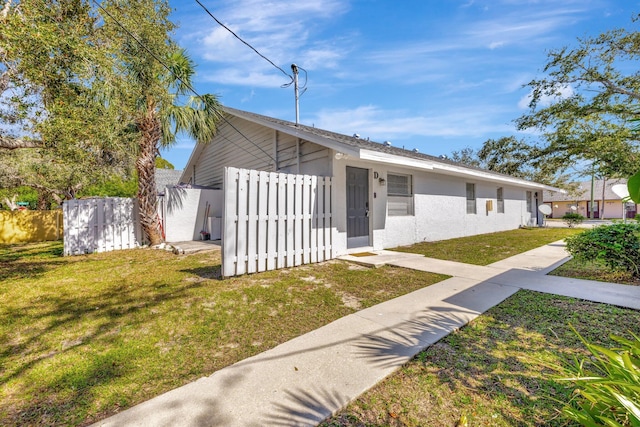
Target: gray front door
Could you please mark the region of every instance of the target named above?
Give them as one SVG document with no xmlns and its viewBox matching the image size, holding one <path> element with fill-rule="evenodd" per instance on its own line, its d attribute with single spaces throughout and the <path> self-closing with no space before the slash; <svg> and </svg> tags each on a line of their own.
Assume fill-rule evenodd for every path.
<svg viewBox="0 0 640 427">
<path fill-rule="evenodd" d="M 365 246 L 369 246 L 369 200 L 368 177 L 368 170 L 366 169 L 351 167 L 346 167 L 347 178 L 346 182 L 347 194 L 347 247 L 352 248 Z"/>
</svg>

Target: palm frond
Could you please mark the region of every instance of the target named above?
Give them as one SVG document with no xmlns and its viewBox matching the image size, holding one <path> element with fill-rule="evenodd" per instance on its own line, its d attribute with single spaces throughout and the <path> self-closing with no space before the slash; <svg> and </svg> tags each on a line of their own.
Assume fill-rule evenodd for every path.
<svg viewBox="0 0 640 427">
<path fill-rule="evenodd" d="M 195 73 L 195 64 L 188 56 L 184 49 L 177 48 L 170 53 L 167 59 L 166 64 L 171 71 L 171 75 L 168 82 L 170 87 L 175 90 L 176 94 L 180 95 L 190 93 L 192 78 Z"/>
</svg>

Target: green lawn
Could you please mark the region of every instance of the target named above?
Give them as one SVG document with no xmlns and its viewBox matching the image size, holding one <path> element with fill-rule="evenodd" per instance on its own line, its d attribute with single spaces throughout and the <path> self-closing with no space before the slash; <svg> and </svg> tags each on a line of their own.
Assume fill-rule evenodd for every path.
<svg viewBox="0 0 640 427">
<path fill-rule="evenodd" d="M 455 261 L 478 265 L 487 265 L 509 257 L 570 236 L 579 233 L 584 230 L 572 228 L 524 228 L 508 231 L 453 239 L 434 242 L 424 242 L 409 246 L 395 248 L 396 251 L 416 253 L 433 258 Z"/>
<path fill-rule="evenodd" d="M 62 243 L 56 243 L 0 246 L 0 425 L 83 425 L 100 419 L 284 342 L 353 312 L 443 280 L 444 276 L 396 268 L 370 269 L 336 261 L 219 281 L 220 255 L 216 252 L 177 256 L 167 251 L 133 250 L 62 258 Z"/>
<path fill-rule="evenodd" d="M 628 272 L 612 271 L 605 266 L 587 262 L 581 262 L 574 259 L 571 259 L 550 273 L 552 275 L 608 282 L 640 286 L 640 281 Z"/>
<path fill-rule="evenodd" d="M 548 365 L 559 365 L 588 354 L 582 344 L 570 328 L 570 323 L 589 341 L 610 346 L 614 344 L 607 336 L 614 334 L 632 338 L 629 331 L 638 331 L 640 312 L 607 305 L 527 291 L 521 291 L 421 353 L 397 372 L 358 398 L 343 411 L 320 426 L 325 427 L 436 426 L 456 426 L 463 415 L 468 419 L 468 426 L 573 426 L 559 415 L 560 404 L 571 396 L 573 389 L 570 384 L 554 381 L 555 372 Z"/>
<path fill-rule="evenodd" d="M 62 242 L 37 244 L 0 246 L 0 425 L 81 425 L 88 424 L 296 337 L 346 315 L 442 280 L 444 276 L 391 267 L 371 269 L 338 261 L 220 280 L 220 257 L 218 252 L 178 255 L 163 251 L 135 250 L 62 258 Z M 552 241 L 556 241 L 575 231 L 566 229 L 539 229 L 501 233 L 432 244 L 441 257 L 451 253 L 450 259 L 471 262 L 444 248 L 457 245 L 459 255 L 471 250 L 481 241 L 488 247 L 492 262 Z M 522 322 L 539 322 L 546 314 L 522 311 Z M 449 401 L 449 391 L 433 389 L 442 401 Z M 533 306 L 545 306 L 547 302 L 536 302 Z M 603 322 L 601 331 L 609 327 Z"/>
</svg>

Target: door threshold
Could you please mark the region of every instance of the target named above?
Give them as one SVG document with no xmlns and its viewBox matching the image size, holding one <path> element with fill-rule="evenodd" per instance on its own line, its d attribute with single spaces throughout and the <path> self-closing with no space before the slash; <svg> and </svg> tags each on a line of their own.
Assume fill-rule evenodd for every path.
<svg viewBox="0 0 640 427">
<path fill-rule="evenodd" d="M 362 246 L 360 247 L 348 248 L 346 252 L 347 255 L 355 253 L 366 252 L 373 252 L 374 250 L 375 249 L 371 246 Z"/>
</svg>

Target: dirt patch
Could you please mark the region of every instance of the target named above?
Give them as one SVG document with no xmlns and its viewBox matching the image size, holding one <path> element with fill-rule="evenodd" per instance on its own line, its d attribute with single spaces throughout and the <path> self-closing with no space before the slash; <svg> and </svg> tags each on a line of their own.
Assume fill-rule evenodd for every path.
<svg viewBox="0 0 640 427">
<path fill-rule="evenodd" d="M 350 308 L 356 309 L 357 310 L 362 308 L 361 300 L 358 298 L 354 296 L 347 293 L 341 292 L 339 295 L 344 305 Z"/>
</svg>

